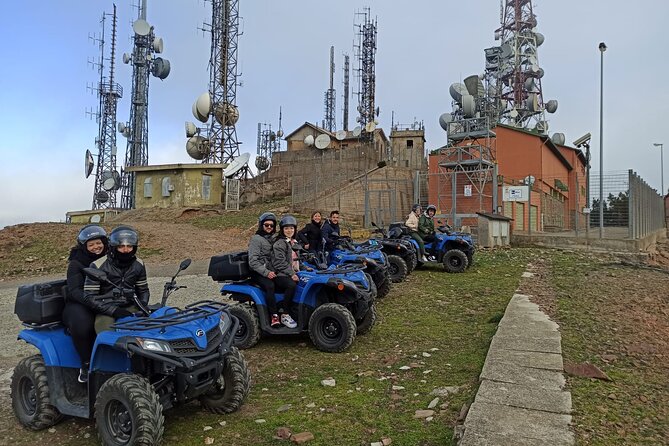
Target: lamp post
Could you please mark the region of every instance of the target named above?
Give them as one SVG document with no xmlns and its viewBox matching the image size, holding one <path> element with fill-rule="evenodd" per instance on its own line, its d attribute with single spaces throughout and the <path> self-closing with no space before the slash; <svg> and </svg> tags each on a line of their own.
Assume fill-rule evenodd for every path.
<svg viewBox="0 0 669 446">
<path fill-rule="evenodd" d="M 660 196 L 664 196 L 666 195 L 664 187 L 663 170 L 663 143 L 653 143 L 653 146 L 658 147 L 660 147 L 661 157 L 661 192 Z"/>
<path fill-rule="evenodd" d="M 600 64 L 600 157 L 599 194 L 599 239 L 603 237 L 604 216 L 603 195 L 603 75 L 604 53 L 606 51 L 607 47 L 604 42 L 599 42 L 599 48 L 601 57 Z"/>
</svg>

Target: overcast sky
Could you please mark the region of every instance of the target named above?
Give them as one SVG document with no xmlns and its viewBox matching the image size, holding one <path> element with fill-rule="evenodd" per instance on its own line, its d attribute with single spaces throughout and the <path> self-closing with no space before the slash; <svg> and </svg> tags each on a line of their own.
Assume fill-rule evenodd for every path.
<svg viewBox="0 0 669 446">
<path fill-rule="evenodd" d="M 336 46 L 337 127 L 342 127 L 342 53 L 353 54 L 354 14 L 367 5 L 378 19 L 377 102 L 381 109 L 380 125 L 388 132 L 393 110 L 396 122 L 408 124 L 416 119 L 425 121 L 428 149 L 445 144 L 446 136 L 437 123 L 440 114 L 451 109 L 448 85 L 484 71 L 483 49 L 495 45 L 493 31 L 500 26 L 499 0 L 415 0 L 411 2 L 339 0 L 240 0 L 242 23 L 238 57 L 243 86 L 237 90 L 240 119 L 237 128 L 242 151 L 254 154 L 258 121 L 277 125 L 279 107 L 283 106 L 283 127 L 287 134 L 305 121 L 318 122 L 323 119 L 323 94 L 329 83 L 329 47 Z M 99 57 L 98 49 L 87 36 L 100 32 L 99 22 L 102 11 L 112 11 L 112 0 L 4 1 L 0 30 L 0 227 L 23 222 L 64 220 L 66 211 L 91 209 L 94 176 L 84 179 L 84 150 L 93 149 L 98 125 L 85 116 L 85 109 L 96 109 L 98 100 L 85 89 L 87 84 L 98 82 L 98 74 L 87 65 L 87 60 Z M 588 131 L 593 134 L 593 171 L 599 168 L 599 108 L 600 40 L 609 47 L 604 56 L 604 171 L 636 170 L 653 188 L 660 189 L 660 150 L 651 143 L 669 143 L 666 135 L 669 113 L 669 38 L 666 30 L 669 8 L 667 0 L 640 0 L 634 4 L 617 0 L 534 0 L 539 30 L 547 39 L 539 50 L 539 63 L 546 73 L 542 81 L 544 100 L 559 99 L 559 110 L 550 118 L 550 132 L 564 132 L 569 143 Z M 148 20 L 165 43 L 163 56 L 171 61 L 172 71 L 167 80 L 150 79 L 149 160 L 151 164 L 192 162 L 185 151 L 184 120 L 194 121 L 190 109 L 196 97 L 208 88 L 209 41 L 198 28 L 210 17 L 210 4 L 199 0 L 148 0 Z M 129 0 L 117 1 L 119 17 L 116 78 L 125 90 L 118 108 L 118 121 L 128 120 L 131 67 L 120 62 L 122 52 L 131 52 L 131 22 L 137 15 Z M 120 161 L 124 157 L 126 141 L 119 133 L 117 142 Z M 357 101 L 352 98 L 351 127 Z"/>
</svg>

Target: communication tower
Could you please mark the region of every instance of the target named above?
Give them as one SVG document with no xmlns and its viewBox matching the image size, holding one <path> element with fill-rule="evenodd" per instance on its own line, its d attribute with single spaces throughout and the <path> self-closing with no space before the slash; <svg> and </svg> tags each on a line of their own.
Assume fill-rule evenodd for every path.
<svg viewBox="0 0 669 446">
<path fill-rule="evenodd" d="M 343 75 L 343 130 L 348 132 L 349 110 L 350 84 L 350 78 L 349 80 L 350 72 L 350 66 L 349 54 L 344 54 Z"/>
<path fill-rule="evenodd" d="M 117 104 L 123 93 L 122 87 L 114 81 L 117 12 L 115 4 L 111 16 L 111 53 L 109 59 L 109 77 L 104 77 L 105 45 L 105 21 L 109 14 L 103 13 L 101 21 L 102 27 L 101 37 L 98 41 L 100 49 L 100 61 L 97 65 L 100 75 L 100 79 L 96 90 L 99 102 L 97 114 L 95 114 L 99 127 L 98 135 L 95 141 L 98 150 L 94 189 L 92 205 L 92 209 L 101 209 L 116 208 L 117 199 L 116 192 L 121 185 L 120 176 L 116 168 L 116 120 Z M 86 178 L 92 173 L 93 163 L 92 154 L 87 149 L 86 156 Z"/>
<path fill-rule="evenodd" d="M 331 46 L 330 51 L 330 76 L 329 89 L 325 92 L 324 99 L 325 118 L 323 127 L 331 132 L 336 131 L 336 120 L 335 115 L 336 105 L 336 91 L 334 88 L 334 75 L 335 71 L 334 50 L 334 46 Z"/>
<path fill-rule="evenodd" d="M 127 145 L 125 159 L 125 168 L 122 175 L 121 198 L 121 209 L 131 209 L 135 207 L 135 173 L 126 171 L 128 167 L 148 165 L 148 120 L 149 74 L 163 80 L 170 74 L 170 61 L 154 55 L 163 52 L 163 39 L 155 36 L 153 26 L 146 21 L 147 11 L 147 0 L 142 0 L 138 7 L 138 18 L 133 24 L 133 49 L 132 54 L 123 53 L 123 62 L 127 64 L 131 63 L 133 68 L 130 116 L 128 123 L 119 123 L 118 129 L 127 139 Z"/>
<path fill-rule="evenodd" d="M 356 25 L 358 37 L 358 42 L 354 47 L 356 55 L 358 59 L 358 67 L 356 70 L 358 81 L 358 109 L 359 115 L 357 120 L 362 131 L 361 138 L 371 138 L 371 133 L 376 126 L 377 122 L 375 118 L 379 113 L 379 108 L 375 106 L 375 58 L 377 47 L 377 22 L 376 18 L 372 21 L 370 8 L 366 7 L 363 11 L 355 14 L 359 21 Z"/>
<path fill-rule="evenodd" d="M 545 112 L 554 113 L 559 105 L 555 99 L 544 103 L 541 81 L 545 71 L 539 66 L 538 49 L 543 43 L 545 39 L 543 35 L 537 31 L 537 19 L 533 11 L 532 0 L 501 0 L 501 26 L 495 32 L 495 40 L 499 40 L 501 45 L 485 49 L 486 69 L 484 78 L 489 99 L 484 111 L 495 122 L 501 122 L 521 128 L 533 129 L 543 134 L 548 133 L 548 125 L 545 119 Z"/>
</svg>

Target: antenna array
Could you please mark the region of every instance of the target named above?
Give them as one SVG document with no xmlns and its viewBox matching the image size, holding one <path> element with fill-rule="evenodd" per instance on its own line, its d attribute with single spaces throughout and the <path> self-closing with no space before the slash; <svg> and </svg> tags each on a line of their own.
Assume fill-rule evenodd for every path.
<svg viewBox="0 0 669 446">
<path fill-rule="evenodd" d="M 349 78 L 350 74 L 350 66 L 349 55 L 345 53 L 344 57 L 343 76 L 343 90 L 344 88 L 343 97 L 344 104 L 343 107 L 343 130 L 348 132 L 349 110 L 350 82 Z"/>
<path fill-rule="evenodd" d="M 330 51 L 330 78 L 329 89 L 325 92 L 324 99 L 325 116 L 323 128 L 324 128 L 332 132 L 336 131 L 336 120 L 335 115 L 336 105 L 336 91 L 334 88 L 334 75 L 335 71 L 334 50 L 334 46 L 331 46 Z"/>
<path fill-rule="evenodd" d="M 357 121 L 363 131 L 362 137 L 371 132 L 376 124 L 375 118 L 379 113 L 379 109 L 375 107 L 375 58 L 377 46 L 377 19 L 372 20 L 370 8 L 366 7 L 361 13 L 356 13 L 356 15 L 361 21 L 355 25 L 358 30 L 358 44 L 354 46 L 359 67 L 356 71 L 358 82 L 358 110 L 359 114 Z"/>
</svg>

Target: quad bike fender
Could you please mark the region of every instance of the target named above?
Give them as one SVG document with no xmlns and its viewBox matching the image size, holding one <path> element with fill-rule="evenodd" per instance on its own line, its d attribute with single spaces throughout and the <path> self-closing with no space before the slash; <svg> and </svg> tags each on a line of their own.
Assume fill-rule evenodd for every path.
<svg viewBox="0 0 669 446">
<path fill-rule="evenodd" d="M 357 300 L 362 300 L 354 283 L 344 279 L 334 277 L 327 280 L 326 287 L 332 291 L 332 295 L 335 299 L 335 302 L 344 305 L 356 302 Z"/>
<path fill-rule="evenodd" d="M 79 368 L 82 364 L 78 354 L 75 349 L 71 337 L 65 331 L 64 327 L 60 326 L 58 327 L 41 330 L 25 329 L 19 333 L 18 338 L 36 347 L 40 352 L 44 360 L 46 366 Z"/>
<path fill-rule="evenodd" d="M 226 284 L 221 289 L 221 293 L 229 293 L 233 295 L 233 299 L 240 302 L 249 301 L 253 301 L 257 305 L 266 305 L 265 297 L 261 289 L 248 285 Z"/>
</svg>

